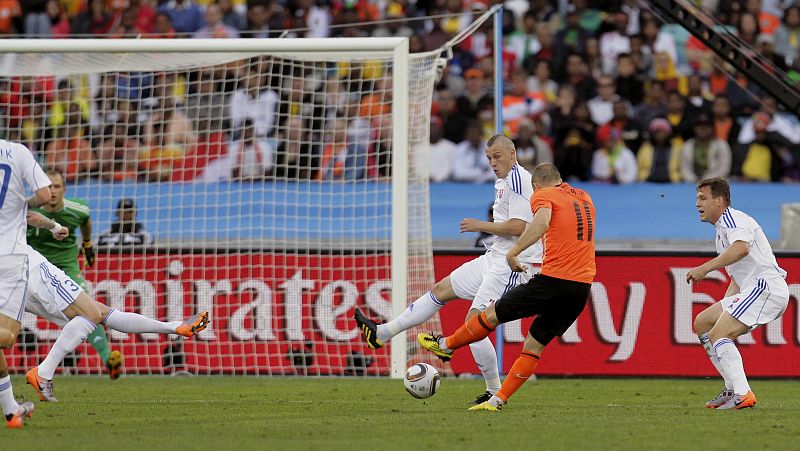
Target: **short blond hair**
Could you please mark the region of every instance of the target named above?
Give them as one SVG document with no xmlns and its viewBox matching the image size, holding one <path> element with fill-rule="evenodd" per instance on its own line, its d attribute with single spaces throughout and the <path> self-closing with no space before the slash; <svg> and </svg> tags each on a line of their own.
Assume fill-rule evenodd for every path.
<svg viewBox="0 0 800 451">
<path fill-rule="evenodd" d="M 561 176 L 556 166 L 550 163 L 541 163 L 535 167 L 532 173 L 532 182 L 538 185 L 556 184 L 561 182 Z"/>
</svg>

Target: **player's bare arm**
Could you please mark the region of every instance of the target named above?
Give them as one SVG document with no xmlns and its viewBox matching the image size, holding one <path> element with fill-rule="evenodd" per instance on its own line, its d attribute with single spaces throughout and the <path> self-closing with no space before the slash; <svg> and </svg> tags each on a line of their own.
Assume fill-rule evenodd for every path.
<svg viewBox="0 0 800 451">
<path fill-rule="evenodd" d="M 69 236 L 69 229 L 61 225 L 57 222 L 38 213 L 29 211 L 26 216 L 26 220 L 28 224 L 34 227 L 47 229 L 52 233 L 54 238 L 58 240 L 62 240 L 68 236 Z"/>
<path fill-rule="evenodd" d="M 493 235 L 514 236 L 521 236 L 525 230 L 527 223 L 521 219 L 513 218 L 503 222 L 492 222 L 484 221 L 472 218 L 465 218 L 460 223 L 460 233 L 471 232 L 485 232 Z"/>
<path fill-rule="evenodd" d="M 703 279 L 710 272 L 724 267 L 737 262 L 749 254 L 749 244 L 743 241 L 734 241 L 727 250 L 713 259 L 689 271 L 686 278 L 687 283 L 695 282 L 696 283 Z"/>
<path fill-rule="evenodd" d="M 89 217 L 80 227 L 82 239 L 81 252 L 83 255 L 86 266 L 91 267 L 94 265 L 95 259 L 95 254 L 91 237 L 92 231 L 92 226 L 91 219 Z"/>
<path fill-rule="evenodd" d="M 36 191 L 34 195 L 28 199 L 28 208 L 36 208 L 46 204 L 52 197 L 49 185 Z"/>
<path fill-rule="evenodd" d="M 547 230 L 549 226 L 553 211 L 549 208 L 539 208 L 534 216 L 532 221 L 527 227 L 515 245 L 508 252 L 506 258 L 509 265 L 514 272 L 523 272 L 527 270 L 527 266 L 520 263 L 517 257 L 520 253 L 541 239 Z"/>
</svg>

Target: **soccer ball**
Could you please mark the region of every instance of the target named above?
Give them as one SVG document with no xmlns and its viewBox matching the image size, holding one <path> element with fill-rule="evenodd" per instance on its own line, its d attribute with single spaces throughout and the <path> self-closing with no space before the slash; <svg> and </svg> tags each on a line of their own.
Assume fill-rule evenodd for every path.
<svg viewBox="0 0 800 451">
<path fill-rule="evenodd" d="M 440 384 L 440 377 L 438 371 L 432 366 L 426 363 L 417 363 L 407 369 L 404 380 L 404 384 L 406 391 L 414 397 L 420 399 L 431 397 L 437 392 Z"/>
</svg>

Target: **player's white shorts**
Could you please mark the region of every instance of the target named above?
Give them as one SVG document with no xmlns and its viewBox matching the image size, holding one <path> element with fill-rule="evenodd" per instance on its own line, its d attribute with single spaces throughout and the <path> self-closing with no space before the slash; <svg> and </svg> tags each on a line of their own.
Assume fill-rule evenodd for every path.
<svg viewBox="0 0 800 451">
<path fill-rule="evenodd" d="M 71 305 L 83 291 L 79 286 L 60 269 L 48 261 L 38 252 L 34 251 L 30 255 L 30 268 L 25 310 L 33 314 L 56 324 L 61 328 L 69 321 L 62 311 Z"/>
<path fill-rule="evenodd" d="M 724 298 L 720 301 L 724 310 L 739 321 L 753 329 L 761 325 L 766 324 L 782 316 L 788 306 L 789 298 L 788 288 L 784 279 L 779 277 L 758 278 L 755 284 L 743 288 L 740 293 Z"/>
<path fill-rule="evenodd" d="M 28 289 L 29 273 L 29 259 L 27 255 L 23 254 L 10 254 L 0 256 L 0 314 L 18 321 L 21 321 L 25 307 L 26 291 Z"/>
<path fill-rule="evenodd" d="M 486 253 L 475 259 L 465 263 L 450 274 L 451 283 L 455 293 L 460 298 L 473 301 L 470 309 L 484 310 L 492 303 L 500 299 L 505 292 L 516 286 L 527 282 L 539 269 L 540 265 L 534 266 L 530 263 L 524 263 L 530 268 L 524 273 L 513 272 L 506 261 L 506 255 L 488 249 Z"/>
</svg>

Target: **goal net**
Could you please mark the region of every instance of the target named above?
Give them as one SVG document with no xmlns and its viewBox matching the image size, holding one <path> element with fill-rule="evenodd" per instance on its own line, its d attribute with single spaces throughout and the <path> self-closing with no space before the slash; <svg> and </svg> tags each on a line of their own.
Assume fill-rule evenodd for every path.
<svg viewBox="0 0 800 451">
<path fill-rule="evenodd" d="M 164 321 L 176 321 L 203 309 L 211 312 L 211 325 L 194 339 L 108 331 L 111 347 L 124 353 L 126 373 L 165 374 L 185 371 L 196 374 L 317 375 L 399 375 L 416 355 L 415 341 L 401 337 L 377 352 L 367 349 L 352 318 L 355 306 L 379 320 L 392 318 L 433 284 L 427 160 L 431 99 L 439 52 L 407 55 L 407 40 L 393 39 L 257 40 L 164 40 L 6 41 L 1 43 L 3 138 L 26 144 L 46 169 L 55 168 L 64 174 L 67 198 L 84 199 L 91 211 L 91 233 L 98 255 L 94 267 L 83 267 L 88 294 L 112 307 L 137 312 Z M 26 313 L 22 338 L 9 363 L 20 372 L 44 358 L 59 329 Z M 104 365 L 87 343 L 61 365 L 64 372 L 98 373 Z M 437 317 L 425 329 L 440 330 Z"/>
</svg>

